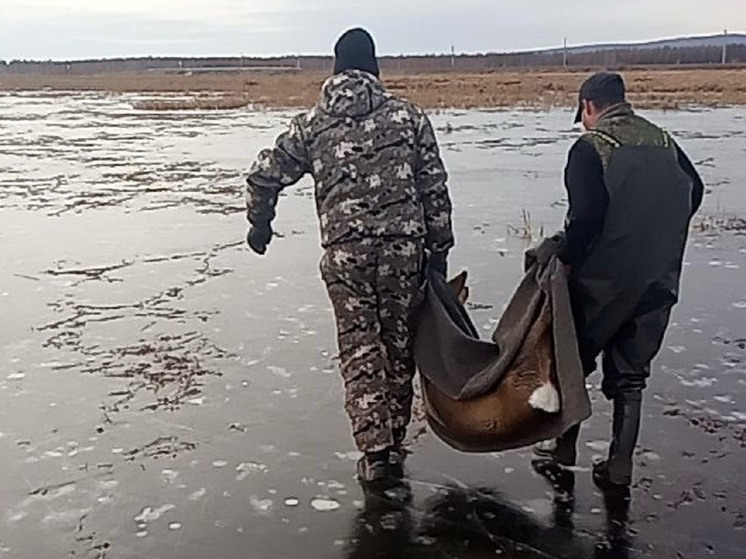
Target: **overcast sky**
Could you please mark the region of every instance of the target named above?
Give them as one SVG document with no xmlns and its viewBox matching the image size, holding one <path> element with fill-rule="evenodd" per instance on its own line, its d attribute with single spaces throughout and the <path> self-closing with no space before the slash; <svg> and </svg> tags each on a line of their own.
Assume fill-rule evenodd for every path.
<svg viewBox="0 0 746 559">
<path fill-rule="evenodd" d="M 734 32 L 746 32 L 746 0 L 378 0 L 362 2 L 335 0 L 0 0 L 0 59 L 30 58 L 43 59 L 154 55 L 262 55 L 308 53 L 329 53 L 336 37 L 349 26 L 363 25 L 373 33 L 382 54 L 448 52 L 452 43 L 459 52 L 474 52 L 519 50 L 560 45 L 566 35 L 572 45 L 601 42 L 634 41 L 668 37 L 716 33 L 727 27 Z"/>
</svg>

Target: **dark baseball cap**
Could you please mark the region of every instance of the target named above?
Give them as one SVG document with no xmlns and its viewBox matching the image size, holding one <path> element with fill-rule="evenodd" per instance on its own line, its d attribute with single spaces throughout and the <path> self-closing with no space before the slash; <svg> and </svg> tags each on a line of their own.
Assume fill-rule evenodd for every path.
<svg viewBox="0 0 746 559">
<path fill-rule="evenodd" d="M 581 87 L 579 94 L 579 105 L 574 122 L 578 123 L 582 121 L 582 117 L 583 109 L 582 100 L 593 101 L 604 106 L 620 103 L 625 101 L 626 91 L 624 80 L 620 74 L 607 72 L 601 72 L 593 75 L 586 80 Z"/>
</svg>

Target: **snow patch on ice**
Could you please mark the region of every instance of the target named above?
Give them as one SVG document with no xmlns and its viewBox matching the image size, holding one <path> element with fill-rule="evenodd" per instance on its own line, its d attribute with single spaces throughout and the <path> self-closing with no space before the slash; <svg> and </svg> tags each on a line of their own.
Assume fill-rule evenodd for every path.
<svg viewBox="0 0 746 559">
<path fill-rule="evenodd" d="M 265 473 L 269 471 L 269 469 L 266 465 L 255 462 L 249 462 L 247 463 L 242 463 L 237 466 L 236 471 L 238 472 L 237 481 L 242 481 L 244 480 L 253 474 L 260 473 Z"/>
<path fill-rule="evenodd" d="M 159 520 L 164 514 L 176 508 L 174 504 L 167 504 L 154 508 L 149 506 L 144 508 L 139 515 L 135 516 L 134 520 L 139 523 L 146 523 Z"/>
<path fill-rule="evenodd" d="M 340 503 L 335 500 L 331 499 L 327 497 L 317 497 L 311 501 L 311 507 L 315 510 L 321 512 L 329 512 L 337 510 L 341 507 Z"/>
<path fill-rule="evenodd" d="M 703 378 L 695 380 L 691 381 L 683 380 L 680 381 L 683 386 L 688 387 L 707 388 L 712 386 L 717 383 L 717 378 Z"/>
<path fill-rule="evenodd" d="M 268 366 L 267 369 L 273 374 L 281 378 L 289 378 L 292 376 L 285 368 L 274 366 Z"/>
<path fill-rule="evenodd" d="M 165 482 L 169 484 L 173 484 L 178 476 L 179 476 L 179 472 L 175 470 L 171 469 L 164 469 L 162 472 L 162 476 Z"/>
<path fill-rule="evenodd" d="M 260 499 L 254 496 L 250 498 L 250 503 L 253 509 L 257 512 L 262 514 L 266 514 L 270 512 L 273 506 L 273 501 L 269 499 Z"/>
<path fill-rule="evenodd" d="M 355 461 L 359 460 L 362 456 L 361 452 L 355 451 L 344 453 L 336 452 L 335 455 L 339 460 L 346 461 Z"/>
</svg>

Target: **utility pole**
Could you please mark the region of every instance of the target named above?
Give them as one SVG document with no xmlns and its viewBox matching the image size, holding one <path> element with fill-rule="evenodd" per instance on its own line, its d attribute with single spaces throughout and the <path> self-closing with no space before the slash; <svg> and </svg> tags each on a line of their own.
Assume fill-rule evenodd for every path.
<svg viewBox="0 0 746 559">
<path fill-rule="evenodd" d="M 724 36 L 722 48 L 722 57 L 721 64 L 724 65 L 727 63 L 727 42 L 728 32 L 726 28 L 724 31 Z"/>
<path fill-rule="evenodd" d="M 568 63 L 568 44 L 566 36 L 564 39 L 563 52 L 563 67 L 567 69 Z"/>
<path fill-rule="evenodd" d="M 456 57 L 455 52 L 455 45 L 452 45 L 451 48 L 451 69 L 454 70 L 455 68 Z"/>
</svg>

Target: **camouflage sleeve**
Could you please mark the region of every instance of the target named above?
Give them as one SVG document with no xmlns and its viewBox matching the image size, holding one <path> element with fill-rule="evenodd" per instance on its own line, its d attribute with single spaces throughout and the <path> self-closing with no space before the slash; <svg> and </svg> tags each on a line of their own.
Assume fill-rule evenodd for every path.
<svg viewBox="0 0 746 559">
<path fill-rule="evenodd" d="M 302 116 L 293 118 L 288 129 L 277 138 L 274 148 L 262 150 L 250 169 L 247 181 L 247 193 L 246 200 L 248 221 L 253 225 L 269 224 L 275 218 L 275 209 L 280 192 L 286 187 L 297 183 L 309 169 L 308 159 L 304 140 L 301 120 Z"/>
<path fill-rule="evenodd" d="M 417 184 L 424 210 L 427 229 L 427 240 L 428 248 L 433 252 L 444 252 L 453 247 L 454 243 L 451 220 L 452 206 L 447 185 L 448 176 L 441 158 L 433 127 L 428 117 L 423 112 L 420 116 L 417 138 L 417 159 L 415 173 Z"/>
</svg>

